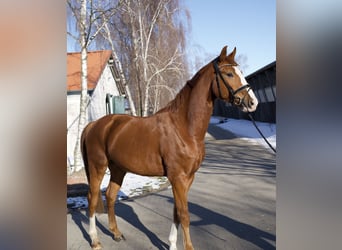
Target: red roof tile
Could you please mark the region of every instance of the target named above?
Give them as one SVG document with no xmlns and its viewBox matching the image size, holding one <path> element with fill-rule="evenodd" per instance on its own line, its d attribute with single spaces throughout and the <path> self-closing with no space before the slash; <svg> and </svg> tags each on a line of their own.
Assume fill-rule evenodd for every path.
<svg viewBox="0 0 342 250">
<path fill-rule="evenodd" d="M 88 52 L 87 68 L 88 70 L 88 90 L 92 90 L 95 88 L 100 77 L 111 55 L 111 50 L 105 50 L 103 51 L 96 51 Z M 81 91 L 81 53 L 76 52 L 74 53 L 67 53 L 67 91 Z"/>
</svg>

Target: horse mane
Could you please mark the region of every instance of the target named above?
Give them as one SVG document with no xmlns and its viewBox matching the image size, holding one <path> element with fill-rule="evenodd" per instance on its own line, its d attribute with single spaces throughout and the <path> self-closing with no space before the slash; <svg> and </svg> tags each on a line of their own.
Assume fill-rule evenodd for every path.
<svg viewBox="0 0 342 250">
<path fill-rule="evenodd" d="M 170 101 L 164 108 L 160 109 L 157 113 L 168 112 L 175 112 L 187 101 L 189 97 L 189 94 L 194 86 L 197 84 L 200 77 L 211 63 L 209 63 L 202 68 L 194 75 L 192 79 L 187 81 L 186 83 L 173 100 Z"/>
<path fill-rule="evenodd" d="M 188 84 L 186 84 L 179 92 L 174 99 L 169 102 L 164 108 L 160 109 L 157 113 L 168 112 L 176 112 L 179 108 L 185 102 L 187 98 L 186 98 L 189 88 Z M 190 81 L 186 82 L 188 83 Z"/>
</svg>

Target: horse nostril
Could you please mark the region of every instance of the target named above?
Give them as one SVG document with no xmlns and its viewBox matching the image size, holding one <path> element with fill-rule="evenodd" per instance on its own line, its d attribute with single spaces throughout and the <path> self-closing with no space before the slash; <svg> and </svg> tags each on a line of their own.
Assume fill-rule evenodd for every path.
<svg viewBox="0 0 342 250">
<path fill-rule="evenodd" d="M 254 102 L 252 101 L 250 101 L 250 106 L 253 106 L 254 104 Z"/>
</svg>

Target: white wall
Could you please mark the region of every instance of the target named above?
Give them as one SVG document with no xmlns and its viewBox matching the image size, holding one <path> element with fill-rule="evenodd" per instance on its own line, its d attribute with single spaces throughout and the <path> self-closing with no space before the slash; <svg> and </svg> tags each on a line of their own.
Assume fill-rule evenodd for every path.
<svg viewBox="0 0 342 250">
<path fill-rule="evenodd" d="M 93 93 L 89 107 L 89 120 L 96 120 L 106 115 L 106 94 L 109 93 L 113 95 L 119 95 L 119 92 L 117 88 L 111 72 L 108 66 L 108 64 L 105 68 Z"/>
</svg>

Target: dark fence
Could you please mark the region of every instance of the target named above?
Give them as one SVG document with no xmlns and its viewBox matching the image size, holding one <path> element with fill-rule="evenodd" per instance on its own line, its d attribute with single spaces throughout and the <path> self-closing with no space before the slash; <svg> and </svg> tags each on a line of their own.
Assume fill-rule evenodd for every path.
<svg viewBox="0 0 342 250">
<path fill-rule="evenodd" d="M 256 111 L 252 113 L 251 113 L 254 120 L 262 122 L 276 123 L 276 103 L 274 100 L 273 102 L 263 103 L 259 103 L 259 104 Z M 220 116 L 232 118 L 237 119 L 244 119 L 249 120 L 247 113 L 241 111 L 237 108 L 230 105 L 220 100 L 216 100 L 215 102 L 213 114 L 215 116 Z"/>
</svg>

